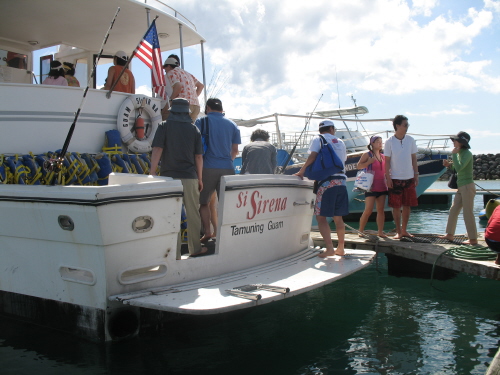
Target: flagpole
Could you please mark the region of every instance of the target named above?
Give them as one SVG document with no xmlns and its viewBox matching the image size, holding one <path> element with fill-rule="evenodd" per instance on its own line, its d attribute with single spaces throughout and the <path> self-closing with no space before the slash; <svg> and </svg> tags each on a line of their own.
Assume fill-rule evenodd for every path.
<svg viewBox="0 0 500 375">
<path fill-rule="evenodd" d="M 131 56 L 122 70 L 110 89 L 109 90 L 106 95 L 106 98 L 110 99 L 111 93 L 123 74 L 130 64 L 130 63 L 132 59 L 135 55 L 135 51 L 137 50 L 134 50 Z M 157 15 L 149 27 L 145 35 L 147 34 L 156 20 L 156 19 L 160 17 L 158 16 Z"/>
</svg>

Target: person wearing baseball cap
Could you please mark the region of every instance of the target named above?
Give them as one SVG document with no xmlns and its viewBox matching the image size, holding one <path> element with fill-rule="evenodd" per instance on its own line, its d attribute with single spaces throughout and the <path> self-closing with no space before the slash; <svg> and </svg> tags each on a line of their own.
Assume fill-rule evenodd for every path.
<svg viewBox="0 0 500 375">
<path fill-rule="evenodd" d="M 198 98 L 204 87 L 204 85 L 196 79 L 193 75 L 179 67 L 179 58 L 175 55 L 170 55 L 164 62 L 163 67 L 166 73 L 166 79 L 172 88 L 172 91 L 170 97 L 170 101 L 178 97 L 186 98 L 190 104 L 191 117 L 195 122 L 200 112 L 200 106 Z M 164 110 L 162 112 L 162 118 L 168 117 L 168 112 Z M 168 107 L 165 105 L 164 109 Z"/>
<path fill-rule="evenodd" d="M 451 167 L 457 172 L 457 184 L 458 188 L 452 205 L 450 209 L 446 230 L 446 234 L 439 237 L 453 242 L 459 214 L 463 210 L 463 216 L 469 240 L 462 242 L 465 244 L 478 245 L 476 220 L 473 212 L 474 206 L 474 199 L 476 192 L 475 185 L 473 179 L 473 156 L 471 152 L 469 143 L 471 138 L 469 134 L 461 130 L 456 136 L 449 137 L 453 142 L 454 147 L 452 151 L 452 163 L 447 160 L 442 160 L 445 167 Z"/>
<path fill-rule="evenodd" d="M 125 67 L 129 58 L 127 54 L 123 51 L 120 50 L 115 53 L 113 60 L 114 65 L 108 69 L 108 75 L 103 89 L 108 90 L 112 88 L 114 83 L 116 82 L 113 91 L 135 94 L 135 80 L 134 76 L 130 70 Z M 123 74 L 120 73 L 124 70 Z"/>
<path fill-rule="evenodd" d="M 346 185 L 346 177 L 344 170 L 339 173 L 334 174 L 323 181 L 316 181 L 317 191 L 314 212 L 318 223 L 318 227 L 325 243 L 326 250 L 318 255 L 321 259 L 334 255 L 341 256 L 345 255 L 344 247 L 345 243 L 345 225 L 342 217 L 349 214 L 348 201 L 348 195 Z M 307 167 L 314 163 L 322 147 L 322 137 L 331 144 L 335 152 L 345 167 L 345 162 L 347 158 L 346 146 L 342 140 L 335 136 L 335 126 L 333 121 L 329 120 L 324 120 L 319 123 L 319 133 L 321 134 L 314 137 L 309 148 L 309 157 L 299 171 L 295 175 L 303 179 Z M 338 246 L 336 250 L 332 243 L 330 227 L 326 217 L 332 217 L 336 227 L 338 242 Z"/>
</svg>

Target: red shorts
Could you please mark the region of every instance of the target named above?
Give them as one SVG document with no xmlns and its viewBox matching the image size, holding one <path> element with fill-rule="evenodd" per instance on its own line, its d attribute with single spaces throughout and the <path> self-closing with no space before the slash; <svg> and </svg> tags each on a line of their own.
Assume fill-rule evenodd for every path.
<svg viewBox="0 0 500 375">
<path fill-rule="evenodd" d="M 389 207 L 395 208 L 399 208 L 402 206 L 417 207 L 418 203 L 414 179 L 404 180 L 398 180 L 392 179 L 393 188 L 389 190 L 389 196 L 388 203 Z"/>
</svg>

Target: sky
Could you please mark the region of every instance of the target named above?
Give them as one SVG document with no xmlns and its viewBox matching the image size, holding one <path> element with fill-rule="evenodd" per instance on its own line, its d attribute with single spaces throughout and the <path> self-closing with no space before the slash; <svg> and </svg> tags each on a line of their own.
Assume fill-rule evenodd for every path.
<svg viewBox="0 0 500 375">
<path fill-rule="evenodd" d="M 167 3 L 192 21 L 207 41 L 204 46 L 205 52 L 207 84 L 213 82 L 208 91 L 217 92 L 228 117 L 249 119 L 275 113 L 304 114 L 312 111 L 317 103 L 317 111 L 353 106 L 351 96 L 370 111 L 363 119 L 387 119 L 401 113 L 409 118 L 410 133 L 425 134 L 456 134 L 459 130 L 470 133 L 473 153 L 500 153 L 500 0 L 317 0 L 313 1 L 237 0 L 200 1 L 194 0 L 172 0 Z M 185 68 L 201 80 L 201 49 L 197 46 L 185 50 Z M 303 130 L 304 119 L 281 123 L 282 131 Z M 366 128 L 379 131 L 393 128 L 390 122 L 364 124 Z M 214 87 L 214 73 L 219 74 L 218 87 Z M 315 129 L 318 121 L 313 120 L 310 127 Z"/>
<path fill-rule="evenodd" d="M 214 94 L 222 100 L 226 116 L 237 119 L 249 119 L 277 113 L 306 115 L 312 111 L 351 107 L 355 98 L 357 104 L 368 108 L 369 112 L 361 119 L 387 119 L 401 113 L 409 118 L 411 134 L 452 135 L 464 130 L 470 134 L 473 154 L 500 153 L 500 0 L 317 0 L 313 1 L 277 0 L 171 0 L 167 3 L 195 24 L 199 33 L 208 41 L 204 44 L 208 95 Z M 202 82 L 201 48 L 196 46 L 184 49 L 185 68 Z M 150 70 L 137 59 L 133 59 L 133 69 L 139 93 L 151 94 Z M 304 127 L 305 119 L 280 119 L 281 132 L 300 132 Z M 392 130 L 391 121 L 365 123 L 364 128 L 373 131 Z M 254 129 L 242 128 L 243 144 Z M 315 130 L 319 120 L 311 120 L 310 129 Z M 180 51 L 163 51 L 163 58 Z M 274 131 L 273 125 L 266 125 L 265 130 Z"/>
</svg>

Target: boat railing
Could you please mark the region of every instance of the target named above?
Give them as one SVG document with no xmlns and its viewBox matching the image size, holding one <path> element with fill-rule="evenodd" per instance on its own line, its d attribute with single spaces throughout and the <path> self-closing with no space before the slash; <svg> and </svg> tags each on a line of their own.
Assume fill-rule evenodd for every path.
<svg viewBox="0 0 500 375">
<path fill-rule="evenodd" d="M 146 4 L 154 2 L 159 3 L 159 5 L 155 7 L 157 8 L 165 13 L 167 13 L 173 15 L 174 17 L 179 19 L 185 23 L 189 24 L 191 28 L 197 31 L 196 26 L 192 22 L 179 12 L 170 6 L 164 3 L 163 1 L 159 0 L 140 0 Z"/>
<path fill-rule="evenodd" d="M 448 135 L 429 135 L 425 134 L 407 133 L 414 137 L 418 148 L 431 150 L 442 151 L 449 149 L 450 145 L 450 139 Z M 298 132 L 287 133 L 281 132 L 281 140 L 282 148 L 287 151 L 291 151 L 295 145 L 297 149 L 308 149 L 313 137 L 317 135 L 317 132 L 309 131 L 304 133 Z M 380 135 L 384 141 L 393 134 L 393 130 L 383 130 L 385 131 L 371 132 L 367 131 L 361 134 L 347 138 L 343 138 L 344 141 L 366 140 L 375 135 Z M 279 142 L 279 138 L 277 132 L 270 133 L 272 144 L 278 146 Z M 362 145 L 354 148 L 359 148 L 363 149 L 366 147 Z"/>
</svg>

